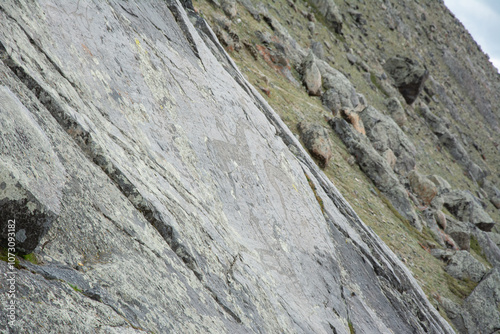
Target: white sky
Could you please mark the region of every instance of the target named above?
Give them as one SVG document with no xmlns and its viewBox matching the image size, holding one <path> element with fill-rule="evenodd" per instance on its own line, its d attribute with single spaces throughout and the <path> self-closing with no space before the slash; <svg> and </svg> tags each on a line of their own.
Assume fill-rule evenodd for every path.
<svg viewBox="0 0 500 334">
<path fill-rule="evenodd" d="M 444 0 L 446 5 L 462 23 L 481 47 L 483 51 L 489 55 L 490 60 L 497 69 L 500 69 L 500 0 Z"/>
</svg>

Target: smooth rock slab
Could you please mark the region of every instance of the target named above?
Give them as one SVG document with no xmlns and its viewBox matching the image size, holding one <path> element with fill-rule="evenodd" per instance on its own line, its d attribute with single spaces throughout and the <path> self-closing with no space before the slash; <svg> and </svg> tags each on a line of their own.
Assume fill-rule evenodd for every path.
<svg viewBox="0 0 500 334">
<path fill-rule="evenodd" d="M 63 185 L 64 169 L 50 146 L 49 142 L 31 113 L 25 108 L 14 94 L 6 86 L 0 86 L 0 128 L 2 132 L 0 139 L 0 244 L 4 247 L 15 245 L 16 252 L 29 253 L 33 251 L 56 218 L 60 210 L 61 189 Z M 14 245 L 11 238 L 15 236 Z"/>
</svg>

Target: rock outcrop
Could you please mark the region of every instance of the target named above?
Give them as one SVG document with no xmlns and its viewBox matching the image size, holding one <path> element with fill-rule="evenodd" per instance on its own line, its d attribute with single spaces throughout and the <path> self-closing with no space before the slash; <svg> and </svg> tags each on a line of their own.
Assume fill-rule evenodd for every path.
<svg viewBox="0 0 500 334">
<path fill-rule="evenodd" d="M 412 104 L 417 98 L 423 89 L 425 81 L 428 79 L 429 73 L 427 69 L 421 67 L 419 63 L 409 58 L 396 56 L 388 59 L 384 65 L 384 68 L 388 74 L 392 77 L 396 86 L 408 104 Z"/>
<path fill-rule="evenodd" d="M 13 332 L 110 333 L 178 332 L 229 333 L 334 333 L 453 333 L 453 329 L 432 306 L 417 283 L 396 255 L 369 229 L 310 158 L 287 127 L 237 69 L 206 22 L 196 14 L 190 1 L 159 1 L 57 2 L 51 0 L 4 2 L 0 8 L 0 82 L 2 102 L 2 132 L 13 135 L 2 139 L 2 195 L 31 214 L 41 212 L 31 235 L 26 226 L 27 253 L 34 248 L 34 264 L 21 258 L 15 268 L 0 260 L 0 274 L 15 272 L 16 315 L 15 322 L 0 316 L 0 326 Z M 399 193 L 391 200 L 403 200 L 398 208 L 409 218 L 415 218 L 406 194 L 394 175 L 385 173 Z M 231 2 L 223 2 L 227 16 L 238 15 Z M 34 218 L 23 213 L 15 222 L 20 225 Z M 275 30 L 282 29 L 268 15 L 265 20 Z M 2 211 L 2 232 L 10 211 Z M 378 164 L 392 173 L 385 159 Z M 7 285 L 2 282 L 0 292 L 6 297 Z"/>
</svg>

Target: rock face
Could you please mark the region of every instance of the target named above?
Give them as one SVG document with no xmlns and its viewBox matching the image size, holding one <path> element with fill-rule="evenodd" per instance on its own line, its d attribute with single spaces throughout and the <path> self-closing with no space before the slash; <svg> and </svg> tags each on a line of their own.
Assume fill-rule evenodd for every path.
<svg viewBox="0 0 500 334">
<path fill-rule="evenodd" d="M 318 160 L 320 167 L 324 168 L 332 157 L 332 144 L 328 136 L 327 130 L 320 125 L 303 122 L 299 124 L 298 129 L 301 134 L 301 137 L 306 147 L 314 158 Z"/>
<path fill-rule="evenodd" d="M 335 119 L 328 122 L 339 135 L 351 153 L 355 158 L 360 167 L 381 191 L 387 197 L 398 212 L 414 226 L 419 230 L 423 229 L 420 222 L 413 209 L 409 198 L 406 191 L 400 183 L 389 164 L 372 146 L 368 139 L 357 131 L 345 121 L 342 119 Z"/>
<path fill-rule="evenodd" d="M 375 149 L 381 153 L 391 149 L 396 157 L 395 170 L 398 173 L 404 175 L 415 168 L 415 160 L 416 150 L 413 144 L 399 127 L 390 117 L 386 116 L 373 107 L 369 106 L 363 110 L 360 114 L 364 124 L 367 129 L 367 134 Z"/>
<path fill-rule="evenodd" d="M 486 269 L 482 263 L 477 260 L 467 251 L 463 250 L 455 253 L 450 259 L 448 264 L 445 269 L 450 275 L 458 279 L 470 279 L 475 282 L 480 282 L 486 272 Z"/>
<path fill-rule="evenodd" d="M 2 130 L 2 135 L 0 141 L 0 207 L 1 229 L 0 242 L 5 249 L 9 244 L 9 237 L 16 237 L 15 245 L 18 252 L 31 253 L 56 219 L 60 209 L 65 170 L 51 146 L 49 140 L 33 116 L 10 89 L 5 86 L 0 86 L 0 126 Z"/>
<path fill-rule="evenodd" d="M 303 81 L 309 94 L 315 96 L 321 95 L 321 91 L 322 81 L 321 74 L 316 64 L 314 53 L 310 52 L 303 65 Z"/>
<path fill-rule="evenodd" d="M 393 78 L 396 86 L 408 104 L 412 104 L 416 99 L 422 90 L 425 82 L 429 75 L 428 71 L 413 60 L 405 57 L 398 57 L 389 58 L 384 65 L 384 68 L 389 75 Z"/>
<path fill-rule="evenodd" d="M 500 269 L 496 268 L 482 281 L 465 301 L 463 307 L 467 312 L 462 313 L 469 333 L 497 333 L 500 327 L 500 310 L 497 308 L 500 303 Z"/>
<path fill-rule="evenodd" d="M 333 0 L 312 0 L 311 2 L 325 18 L 330 25 L 332 26 L 336 33 L 340 34 L 342 31 L 343 19 L 341 14 L 339 11 L 337 6 Z"/>
<path fill-rule="evenodd" d="M 21 259 L 16 269 L 0 261 L 1 278 L 7 271 L 15 271 L 18 313 L 14 323 L 0 316 L 0 327 L 15 332 L 37 333 L 43 328 L 63 333 L 142 333 L 146 332 L 219 333 L 384 333 L 450 333 L 454 332 L 431 305 L 409 271 L 363 222 L 309 157 L 287 127 L 238 71 L 205 21 L 195 14 L 191 2 L 157 1 L 64 2 L 47 0 L 6 2 L 0 7 L 0 85 L 2 134 L 9 133 L 1 143 L 2 204 L 21 212 L 15 226 L 35 221 L 39 223 L 17 231 L 20 248 L 24 235 L 29 242 L 22 251 L 34 251 L 37 265 Z M 398 209 L 411 218 L 405 190 L 398 188 L 397 198 L 406 199 Z M 2 232 L 11 211 L 2 211 Z M 4 297 L 8 286 L 1 282 L 0 291 Z M 383 159 L 383 168 L 392 171 Z M 269 20 L 276 30 L 279 24 Z"/>
<path fill-rule="evenodd" d="M 445 194 L 442 197 L 444 201 L 444 206 L 459 219 L 465 222 L 469 222 L 475 225 L 479 228 L 486 231 L 491 231 L 495 223 L 489 215 L 485 212 L 480 203 L 476 200 L 474 196 L 468 192 L 455 190 Z"/>
</svg>

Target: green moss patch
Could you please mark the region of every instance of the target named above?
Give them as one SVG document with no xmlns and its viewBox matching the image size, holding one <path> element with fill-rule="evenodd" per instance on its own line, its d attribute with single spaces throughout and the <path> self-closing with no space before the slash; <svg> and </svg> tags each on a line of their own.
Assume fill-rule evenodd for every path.
<svg viewBox="0 0 500 334">
<path fill-rule="evenodd" d="M 462 280 L 458 280 L 446 273 L 445 274 L 447 283 L 449 288 L 451 292 L 462 300 L 469 296 L 470 294 L 474 289 L 477 285 L 477 283 L 467 278 L 468 279 Z"/>
</svg>

